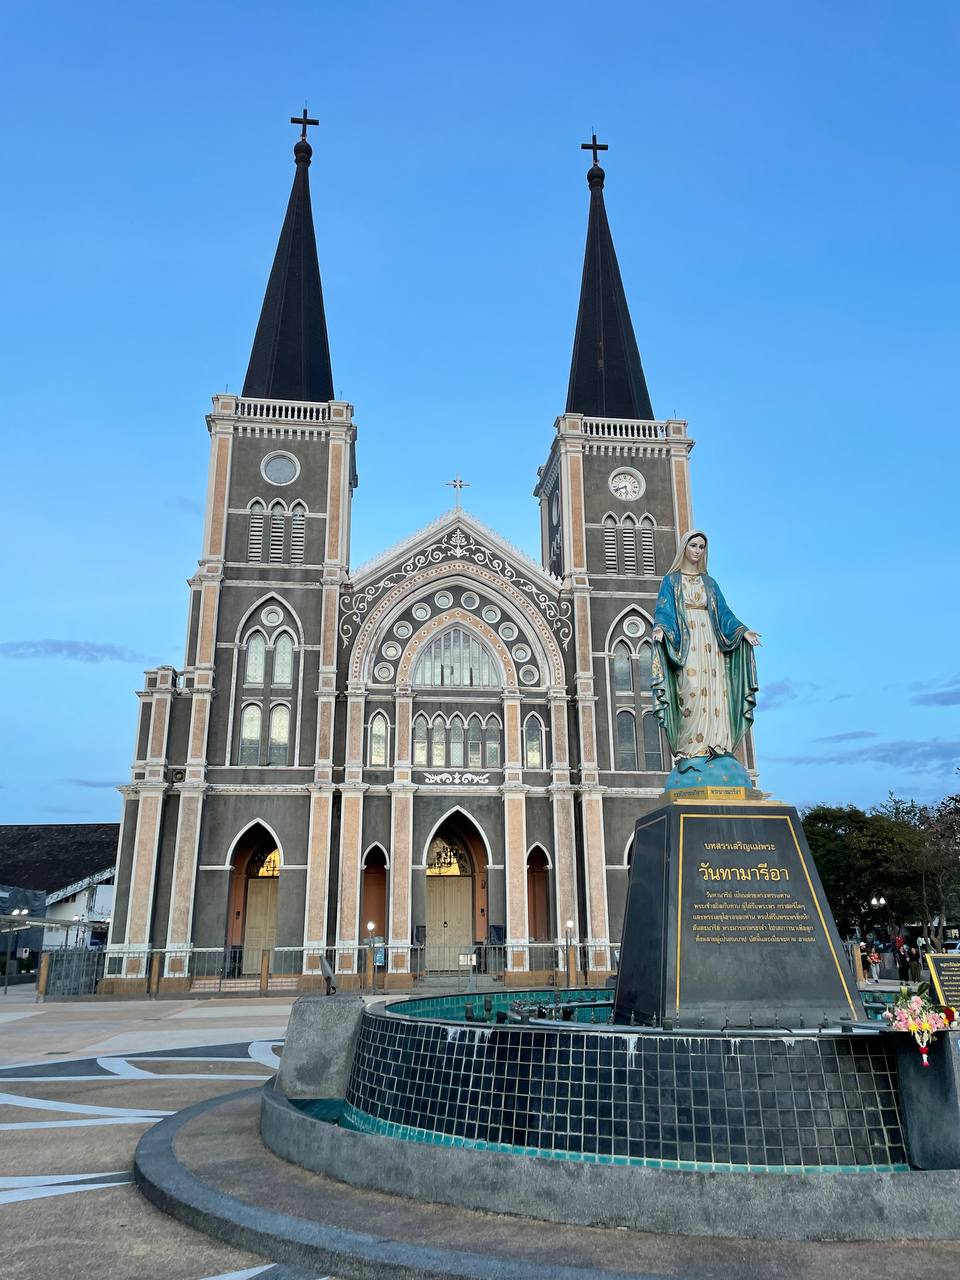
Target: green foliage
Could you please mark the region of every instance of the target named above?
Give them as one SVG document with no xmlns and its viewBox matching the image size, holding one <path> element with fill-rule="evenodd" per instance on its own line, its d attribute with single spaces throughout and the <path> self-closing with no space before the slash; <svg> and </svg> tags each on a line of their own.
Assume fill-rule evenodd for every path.
<svg viewBox="0 0 960 1280">
<path fill-rule="evenodd" d="M 931 807 L 890 796 L 886 803 L 867 812 L 854 806 L 814 806 L 805 812 L 802 823 L 840 933 L 846 935 L 884 920 L 891 925 L 919 921 L 923 933 L 941 945 L 944 918 L 956 918 L 960 912 L 960 796 L 952 796 Z M 871 897 L 885 897 L 885 910 L 871 907 Z"/>
</svg>

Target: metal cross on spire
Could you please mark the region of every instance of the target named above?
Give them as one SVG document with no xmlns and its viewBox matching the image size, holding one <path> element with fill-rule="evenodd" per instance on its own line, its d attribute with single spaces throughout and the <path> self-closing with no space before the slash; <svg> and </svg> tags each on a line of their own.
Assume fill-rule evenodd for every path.
<svg viewBox="0 0 960 1280">
<path fill-rule="evenodd" d="M 593 164 L 598 166 L 598 152 L 609 149 L 608 144 L 598 144 L 596 132 L 593 132 L 591 142 L 581 144 L 581 149 L 593 151 Z"/>
<path fill-rule="evenodd" d="M 320 123 L 317 118 L 309 118 L 306 103 L 301 117 L 290 117 L 290 123 L 301 125 L 301 140 L 307 141 L 307 126 L 316 126 Z"/>
<path fill-rule="evenodd" d="M 471 487 L 469 483 L 462 479 L 458 472 L 452 481 L 445 482 L 447 487 L 452 487 L 455 492 L 455 509 L 461 509 L 461 490 L 466 487 Z"/>
</svg>

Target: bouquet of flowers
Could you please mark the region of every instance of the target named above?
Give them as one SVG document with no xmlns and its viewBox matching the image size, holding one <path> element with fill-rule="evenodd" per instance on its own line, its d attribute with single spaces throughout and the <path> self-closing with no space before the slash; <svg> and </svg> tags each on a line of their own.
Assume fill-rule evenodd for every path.
<svg viewBox="0 0 960 1280">
<path fill-rule="evenodd" d="M 912 994 L 906 985 L 902 985 L 892 1008 L 883 1014 L 893 1030 L 911 1033 L 918 1045 L 924 1067 L 929 1067 L 928 1048 L 936 1033 L 950 1027 L 956 1020 L 956 1011 L 949 1007 L 935 1005 L 929 998 L 929 984 L 923 984 Z"/>
</svg>

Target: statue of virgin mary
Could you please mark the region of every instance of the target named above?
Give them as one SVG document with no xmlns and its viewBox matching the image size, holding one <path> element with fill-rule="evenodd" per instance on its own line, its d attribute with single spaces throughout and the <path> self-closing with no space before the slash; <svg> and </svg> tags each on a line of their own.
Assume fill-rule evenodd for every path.
<svg viewBox="0 0 960 1280">
<path fill-rule="evenodd" d="M 651 683 L 656 713 L 665 731 L 672 751 L 678 760 L 731 755 L 753 720 L 758 684 L 753 649 L 760 641 L 759 633 L 749 630 L 730 610 L 715 580 L 707 574 L 708 539 L 702 531 L 692 530 L 685 533 L 674 561 L 663 579 L 656 606 L 653 633 L 654 646 Z"/>
</svg>

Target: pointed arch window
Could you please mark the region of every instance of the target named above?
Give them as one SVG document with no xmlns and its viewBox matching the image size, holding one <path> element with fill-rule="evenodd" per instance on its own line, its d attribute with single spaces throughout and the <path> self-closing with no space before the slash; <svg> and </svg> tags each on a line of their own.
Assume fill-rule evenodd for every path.
<svg viewBox="0 0 960 1280">
<path fill-rule="evenodd" d="M 270 713 L 268 749 L 268 757 L 267 764 L 272 765 L 287 765 L 288 751 L 290 720 L 290 712 L 288 707 L 284 705 L 278 705 L 273 707 Z"/>
<path fill-rule="evenodd" d="M 654 529 L 653 520 L 649 517 L 644 517 L 640 526 L 640 544 L 642 568 L 644 576 L 656 576 L 656 563 Z"/>
<path fill-rule="evenodd" d="M 428 760 L 428 730 L 426 718 L 420 715 L 415 718 L 413 725 L 413 765 L 419 767 L 426 767 Z"/>
<path fill-rule="evenodd" d="M 445 763 L 445 753 L 446 741 L 445 726 L 441 717 L 437 716 L 434 720 L 431 729 L 431 742 L 430 761 L 432 767 L 442 767 Z"/>
<path fill-rule="evenodd" d="M 263 683 L 265 671 L 265 658 L 266 648 L 265 639 L 262 633 L 256 632 L 248 638 L 246 649 L 244 673 L 244 683 L 250 685 Z"/>
<path fill-rule="evenodd" d="M 524 762 L 525 768 L 533 770 L 541 770 L 544 766 L 543 735 L 543 727 L 539 719 L 532 714 L 526 720 L 524 726 Z"/>
<path fill-rule="evenodd" d="M 646 770 L 654 772 L 662 771 L 663 765 L 660 729 L 656 716 L 652 714 L 645 714 L 642 721 L 642 728 L 644 752 L 644 766 Z"/>
<path fill-rule="evenodd" d="M 291 686 L 293 677 L 293 661 L 294 647 L 292 637 L 284 631 L 277 639 L 274 652 L 273 669 L 273 685 L 278 686 Z"/>
<path fill-rule="evenodd" d="M 631 661 L 631 650 L 625 642 L 621 641 L 614 645 L 613 656 L 613 682 L 615 694 L 629 694 L 633 692 L 633 677 Z"/>
<path fill-rule="evenodd" d="M 636 575 L 637 569 L 637 555 L 636 526 L 633 517 L 627 516 L 623 519 L 622 530 L 623 570 L 624 575 Z"/>
<path fill-rule="evenodd" d="M 278 502 L 272 505 L 270 509 L 269 558 L 271 562 L 282 562 L 284 557 L 285 527 L 285 510 L 282 503 Z"/>
<path fill-rule="evenodd" d="M 498 663 L 486 646 L 465 629 L 454 627 L 431 641 L 420 655 L 414 668 L 413 683 L 418 686 L 441 687 L 501 687 Z"/>
<path fill-rule="evenodd" d="M 291 508 L 291 564 L 302 564 L 304 560 L 306 520 L 306 508 L 303 503 L 298 502 Z"/>
<path fill-rule="evenodd" d="M 474 769 L 482 767 L 483 761 L 483 739 L 481 723 L 479 717 L 474 716 L 468 721 L 467 732 L 467 766 Z"/>
<path fill-rule="evenodd" d="M 484 727 L 484 765 L 488 768 L 499 768 L 501 759 L 501 726 L 496 717 L 491 716 L 487 721 Z"/>
<path fill-rule="evenodd" d="M 239 756 L 239 765 L 258 765 L 260 757 L 261 724 L 262 720 L 261 711 L 257 705 L 248 705 L 242 710 Z"/>
<path fill-rule="evenodd" d="M 604 563 L 607 572 L 618 573 L 617 520 L 611 515 L 604 517 L 603 528 Z"/>
<path fill-rule="evenodd" d="M 632 771 L 637 771 L 637 748 L 635 719 L 632 712 L 623 710 L 616 714 L 616 766 L 617 770 Z"/>
<path fill-rule="evenodd" d="M 650 684 L 652 676 L 652 646 L 647 641 L 638 646 L 638 677 L 641 692 L 650 692 Z"/>
<path fill-rule="evenodd" d="M 462 720 L 458 717 L 454 717 L 451 721 L 449 731 L 449 764 L 453 767 L 463 767 L 464 761 L 465 729 Z"/>
<path fill-rule="evenodd" d="M 387 750 L 388 724 L 386 716 L 381 713 L 376 713 L 370 721 L 369 732 L 368 762 L 371 767 L 385 767 L 387 763 Z"/>
<path fill-rule="evenodd" d="M 263 557 L 263 537 L 264 531 L 265 509 L 263 502 L 256 500 L 249 506 L 248 540 L 247 557 L 249 562 L 260 562 Z"/>
</svg>

